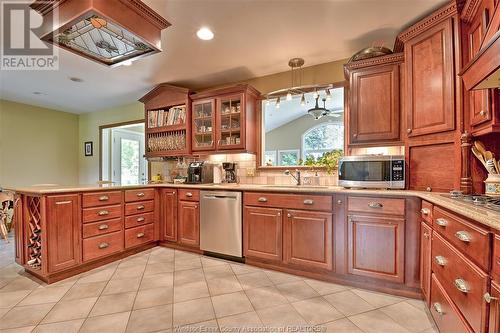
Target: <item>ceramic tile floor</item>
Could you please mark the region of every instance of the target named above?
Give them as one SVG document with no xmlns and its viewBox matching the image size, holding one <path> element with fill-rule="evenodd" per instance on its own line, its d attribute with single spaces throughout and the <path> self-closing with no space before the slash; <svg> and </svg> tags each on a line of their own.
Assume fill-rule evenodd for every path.
<svg viewBox="0 0 500 333">
<path fill-rule="evenodd" d="M 436 332 L 423 302 L 304 278 L 160 247 L 133 256 L 48 286 L 28 276 L 13 261 L 13 242 L 8 244 L 0 239 L 0 332 L 138 332 L 206 332 L 251 332 L 240 328 L 261 329 L 258 333 L 276 330 L 286 326 L 300 326 L 306 328 L 316 324 L 324 332 L 367 332 Z"/>
</svg>

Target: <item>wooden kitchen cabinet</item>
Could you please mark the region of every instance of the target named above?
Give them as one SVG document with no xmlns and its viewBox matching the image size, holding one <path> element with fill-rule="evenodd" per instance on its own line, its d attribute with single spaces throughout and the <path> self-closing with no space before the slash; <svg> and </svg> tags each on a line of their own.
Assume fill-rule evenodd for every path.
<svg viewBox="0 0 500 333">
<path fill-rule="evenodd" d="M 349 145 L 363 146 L 361 145 L 388 144 L 392 141 L 400 142 L 400 65 L 403 60 L 403 53 L 399 54 L 376 58 L 376 62 L 372 59 L 347 64 L 346 68 L 349 72 L 350 91 L 349 96 L 349 122 L 348 135 Z"/>
<path fill-rule="evenodd" d="M 400 283 L 404 282 L 404 257 L 405 235 L 404 226 L 405 222 L 404 218 L 381 216 L 357 215 L 348 215 L 348 235 L 347 239 L 348 259 L 348 270 L 349 274 L 365 276 Z"/>
<path fill-rule="evenodd" d="M 420 235 L 420 276 L 421 290 L 425 300 L 428 305 L 430 301 L 431 269 L 431 242 L 432 228 L 424 222 L 421 222 Z"/>
<path fill-rule="evenodd" d="M 189 246 L 198 247 L 199 245 L 199 203 L 197 202 L 179 201 L 178 208 L 178 243 Z"/>
<path fill-rule="evenodd" d="M 280 262 L 282 259 L 282 216 L 283 212 L 282 209 L 262 207 L 252 207 L 244 206 L 243 231 L 243 250 L 245 257 L 263 259 L 270 261 Z"/>
<path fill-rule="evenodd" d="M 81 263 L 81 229 L 80 212 L 81 208 L 80 197 L 78 194 L 69 195 L 49 196 L 46 201 L 47 227 L 48 261 L 48 272 L 54 272 L 73 267 Z"/>
<path fill-rule="evenodd" d="M 454 84 L 455 80 L 453 34 L 453 18 L 449 18 L 420 33 L 404 43 L 405 61 L 406 73 L 405 71 L 406 85 L 405 97 L 407 117 L 407 131 L 408 137 L 413 137 L 455 130 L 455 95 Z"/>
<path fill-rule="evenodd" d="M 198 151 L 215 150 L 216 148 L 215 144 L 216 140 L 215 138 L 216 132 L 216 101 L 213 97 L 208 99 L 193 101 L 192 106 L 193 113 L 192 118 L 192 151 Z"/>
<path fill-rule="evenodd" d="M 484 298 L 487 303 L 489 303 L 489 328 L 488 333 L 500 333 L 500 285 L 493 281 L 491 284 L 491 290 Z"/>
<path fill-rule="evenodd" d="M 176 242 L 177 240 L 178 209 L 177 190 L 175 189 L 163 189 L 161 193 L 162 213 L 161 212 L 162 220 L 162 226 L 161 228 L 162 236 L 162 240 Z"/>
<path fill-rule="evenodd" d="M 300 266 L 306 268 L 317 268 L 321 269 L 332 270 L 333 244 L 332 230 L 333 226 L 333 219 L 331 213 L 315 212 L 295 210 L 286 210 L 285 212 L 283 236 L 284 262 L 288 264 Z"/>
</svg>

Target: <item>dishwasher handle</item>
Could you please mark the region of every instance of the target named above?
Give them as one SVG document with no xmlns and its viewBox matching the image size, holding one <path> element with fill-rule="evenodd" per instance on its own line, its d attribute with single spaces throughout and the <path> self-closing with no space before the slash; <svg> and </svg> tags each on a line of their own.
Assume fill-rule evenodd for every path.
<svg viewBox="0 0 500 333">
<path fill-rule="evenodd" d="M 221 195 L 206 195 L 202 198 L 211 199 L 237 199 L 237 196 Z"/>
</svg>

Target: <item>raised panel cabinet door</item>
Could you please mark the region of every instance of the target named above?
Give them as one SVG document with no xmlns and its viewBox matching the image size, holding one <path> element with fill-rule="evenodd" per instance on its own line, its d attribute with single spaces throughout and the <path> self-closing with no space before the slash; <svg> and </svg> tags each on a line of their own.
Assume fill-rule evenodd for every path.
<svg viewBox="0 0 500 333">
<path fill-rule="evenodd" d="M 178 239 L 179 243 L 190 246 L 199 246 L 199 204 L 196 202 L 179 201 Z"/>
<path fill-rule="evenodd" d="M 51 196 L 47 197 L 46 205 L 47 223 L 46 221 L 47 231 L 48 257 L 48 271 L 53 272 L 69 268 L 78 265 L 81 261 L 81 223 L 80 212 L 81 208 L 79 195 L 75 194 L 71 195 Z"/>
<path fill-rule="evenodd" d="M 454 82 L 455 78 L 454 71 L 453 34 L 452 21 L 451 18 L 437 25 L 405 43 L 406 91 L 405 98 L 407 105 L 407 132 L 409 137 L 455 130 L 455 123 Z"/>
<path fill-rule="evenodd" d="M 271 261 L 282 262 L 282 209 L 271 208 L 249 207 L 247 205 L 244 209 L 243 228 L 243 248 L 245 257 L 265 259 Z"/>
<path fill-rule="evenodd" d="M 400 128 L 399 124 L 400 114 L 399 89 L 399 64 L 394 64 L 360 69 L 351 73 L 350 84 L 351 89 L 350 116 L 350 143 L 371 143 L 398 140 L 400 136 Z"/>
<path fill-rule="evenodd" d="M 163 240 L 175 242 L 177 241 L 178 210 L 177 206 L 177 190 L 173 189 L 163 189 L 162 192 L 162 196 L 161 200 L 162 204 L 162 230 Z"/>
<path fill-rule="evenodd" d="M 420 275 L 421 289 L 425 300 L 429 305 L 430 297 L 430 292 L 431 270 L 431 240 L 432 230 L 430 226 L 423 222 L 421 222 L 420 235 L 421 239 L 420 246 Z"/>
<path fill-rule="evenodd" d="M 489 302 L 490 306 L 489 317 L 489 328 L 488 333 L 500 333 L 500 286 L 493 281 L 491 284 L 491 290 L 489 294 L 488 293 L 489 297 L 485 295 L 485 301 Z"/>
<path fill-rule="evenodd" d="M 332 270 L 333 244 L 332 229 L 333 219 L 331 213 L 313 212 L 294 210 L 285 210 L 283 246 L 284 250 L 284 259 L 285 263 L 307 267 L 324 269 L 328 270 Z"/>
<path fill-rule="evenodd" d="M 400 283 L 404 283 L 404 219 L 383 216 L 379 217 L 359 215 L 348 215 L 348 238 L 347 242 L 348 252 L 348 270 L 349 274 L 371 277 Z"/>
</svg>

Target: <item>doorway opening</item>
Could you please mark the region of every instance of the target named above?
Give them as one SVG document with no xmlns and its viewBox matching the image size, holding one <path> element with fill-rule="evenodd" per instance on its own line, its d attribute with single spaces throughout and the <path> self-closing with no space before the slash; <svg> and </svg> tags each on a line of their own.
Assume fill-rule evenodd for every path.
<svg viewBox="0 0 500 333">
<path fill-rule="evenodd" d="M 113 124 L 100 127 L 100 180 L 106 182 L 110 182 L 123 185 L 145 183 L 148 179 L 148 161 L 144 158 L 145 140 L 145 125 L 143 120 L 125 123 Z"/>
</svg>

